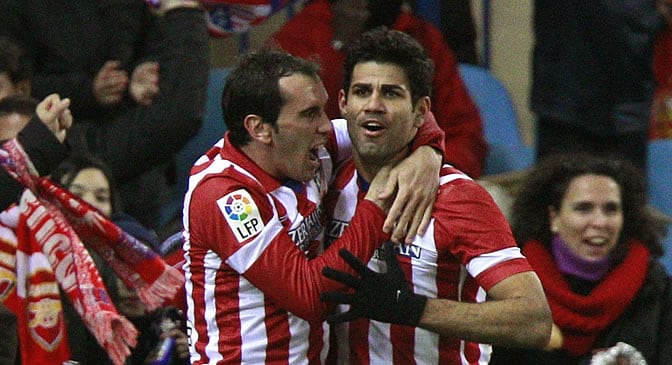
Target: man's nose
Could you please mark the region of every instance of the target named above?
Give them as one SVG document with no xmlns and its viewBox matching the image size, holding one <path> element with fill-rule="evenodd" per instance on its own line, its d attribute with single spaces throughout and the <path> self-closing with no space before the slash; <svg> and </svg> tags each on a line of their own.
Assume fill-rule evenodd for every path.
<svg viewBox="0 0 672 365">
<path fill-rule="evenodd" d="M 370 96 L 365 105 L 365 111 L 372 111 L 377 112 L 384 111 L 384 104 L 383 100 L 382 95 L 379 91 L 374 91 Z"/>
</svg>

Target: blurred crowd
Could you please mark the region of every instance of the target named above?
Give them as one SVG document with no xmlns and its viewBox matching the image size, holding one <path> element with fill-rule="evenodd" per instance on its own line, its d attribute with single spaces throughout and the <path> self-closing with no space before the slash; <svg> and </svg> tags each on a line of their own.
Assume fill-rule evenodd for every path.
<svg viewBox="0 0 672 365">
<path fill-rule="evenodd" d="M 394 204 L 364 194 L 379 181 L 363 172 L 365 155 L 352 133 L 332 122 L 334 134 L 317 145 L 335 144 L 334 172 L 352 157 L 361 176 L 334 178 L 329 189 L 340 192 L 360 185 L 357 202 L 369 199 L 398 220 L 384 223 L 387 238 L 412 245 L 438 213 L 449 175 L 483 184 L 505 213 L 507 236 L 520 253 L 545 294 L 552 321 L 546 346 L 533 345 L 513 336 L 478 336 L 468 329 L 425 325 L 425 318 L 436 302 L 410 295 L 408 306 L 422 304 L 413 322 L 395 318 L 385 328 L 412 326 L 434 333 L 437 351 L 460 353 L 469 364 L 672 364 L 672 279 L 659 259 L 672 248 L 663 246 L 666 229 L 647 202 L 647 146 L 652 139 L 672 138 L 672 1 L 538 0 L 533 1 L 534 46 L 532 51 L 530 108 L 535 117 L 535 165 L 516 177 L 515 188 L 496 196 L 484 168 L 488 147 L 481 114 L 460 75 L 459 64 L 480 65 L 475 17 L 470 0 L 432 1 L 440 13 L 430 19 L 419 12 L 423 0 L 310 0 L 287 4 L 297 10 L 253 52 L 291 54 L 285 75 L 273 75 L 246 62 L 233 68 L 237 78 L 221 97 L 227 136 L 195 163 L 189 185 L 175 173 L 175 156 L 202 128 L 212 59 L 209 44 L 215 17 L 232 29 L 250 2 L 183 0 L 79 0 L 57 3 L 41 0 L 0 0 L 0 305 L 0 328 L 7 339 L 0 344 L 0 364 L 62 363 L 97 364 L 171 364 L 208 363 L 202 355 L 230 345 L 244 359 L 243 335 L 224 337 L 222 319 L 216 321 L 210 304 L 195 295 L 200 273 L 204 292 L 209 284 L 206 273 L 237 278 L 212 296 L 226 296 L 231 286 L 255 288 L 226 309 L 247 315 L 240 303 L 267 295 L 253 327 L 268 326 L 269 338 L 281 332 L 264 318 L 293 300 L 265 292 L 272 280 L 256 288 L 254 280 L 273 279 L 272 263 L 259 258 L 267 246 L 245 252 L 262 262 L 248 262 L 237 256 L 217 257 L 227 250 L 203 238 L 241 241 L 242 228 L 253 237 L 273 220 L 263 215 L 262 228 L 232 221 L 250 214 L 248 202 L 262 196 L 246 191 L 274 185 L 254 174 L 270 174 L 288 191 L 268 193 L 279 229 L 297 233 L 291 213 L 309 221 L 348 223 L 356 218 L 333 219 L 342 202 L 316 184 L 316 203 L 310 193 L 313 169 L 303 178 L 272 173 L 325 161 L 321 154 L 310 149 L 307 161 L 282 161 L 296 156 L 304 131 L 280 134 L 285 107 L 293 101 L 281 91 L 307 89 L 298 100 L 319 100 L 319 118 L 351 122 L 356 97 L 375 92 L 360 85 L 375 77 L 407 86 L 414 113 L 417 100 L 426 100 L 419 119 L 432 124 L 402 145 L 410 147 L 394 194 L 409 201 Z M 447 265 L 463 265 L 467 293 L 482 305 L 532 293 L 498 286 L 486 271 L 503 257 L 489 257 L 476 231 L 498 228 L 500 211 L 490 214 L 489 199 L 481 212 L 496 223 L 471 222 L 464 237 L 437 223 L 429 232 L 454 239 L 437 250 L 461 258 Z M 379 57 L 393 67 L 370 70 L 363 78 L 361 64 L 368 65 L 362 39 L 380 29 L 405 33 L 400 43 L 422 48 L 431 67 L 423 95 L 416 95 L 420 76 L 409 74 L 405 62 Z M 214 197 L 196 189 L 205 170 L 221 160 L 236 166 L 241 177 L 233 186 L 244 193 Z M 164 216 L 175 185 L 187 186 L 184 216 Z M 199 208 L 203 216 L 247 208 L 219 221 L 191 218 L 191 197 L 216 205 Z M 399 91 L 372 83 L 386 94 L 376 112 L 402 118 L 392 99 Z M 283 338 L 290 355 L 269 352 L 266 363 L 292 363 L 292 353 L 302 351 L 294 338 Z M 47 251 L 53 229 L 69 237 L 73 247 Z M 307 256 L 325 253 L 334 227 L 325 223 L 324 232 L 306 240 L 326 245 Z M 272 158 L 253 134 L 282 138 L 267 148 L 286 155 Z M 56 222 L 39 230 L 31 218 L 43 211 Z M 475 347 L 453 348 L 452 333 L 465 334 Z M 93 278 L 76 282 L 86 290 L 67 287 L 69 271 Z M 123 329 L 132 339 L 116 342 L 105 335 Z M 407 351 L 388 333 L 380 337 L 398 352 Z M 407 194 L 402 179 L 426 193 L 429 197 Z M 484 318 L 484 323 L 518 329 L 502 318 Z M 235 235 L 203 234 L 226 226 L 238 231 Z M 439 176 L 439 184 L 419 182 L 418 175 Z M 373 255 L 390 269 L 391 259 L 381 250 Z M 524 268 L 502 264 L 498 277 Z M 316 78 L 284 85 L 296 73 Z M 284 194 L 309 195 L 304 206 Z M 59 186 L 74 203 L 58 203 Z M 314 357 L 333 364 L 337 355 L 325 353 Z M 416 212 L 409 218 L 396 204 L 404 204 Z M 367 271 L 336 266 L 352 274 L 369 275 Z M 273 128 L 254 127 L 256 115 Z M 357 344 L 351 343 L 337 350 L 356 353 Z M 244 89 L 257 82 L 272 91 Z M 379 320 L 371 308 L 358 315 Z M 385 363 L 402 363 L 407 357 L 396 355 Z M 103 229 L 97 230 L 87 214 L 96 216 Z M 177 277 L 163 286 L 162 272 Z M 494 345 L 491 353 L 471 338 Z M 351 355 L 351 363 L 376 363 Z M 382 275 L 378 284 L 382 288 L 393 279 Z M 295 281 L 311 277 L 297 269 Z M 478 192 L 464 201 L 483 201 Z M 368 136 L 386 128 L 374 124 Z M 364 268 L 370 256 L 356 258 Z M 247 66 L 255 75 L 239 76 Z M 361 329 L 354 323 L 346 329 L 351 333 Z M 219 144 L 233 143 L 236 153 Z M 435 152 L 439 151 L 441 164 L 434 164 Z M 212 324 L 187 323 L 200 318 Z M 248 167 L 235 158 L 251 159 Z M 235 197 L 239 205 L 222 200 Z M 205 251 L 193 253 L 199 243 Z"/>
</svg>

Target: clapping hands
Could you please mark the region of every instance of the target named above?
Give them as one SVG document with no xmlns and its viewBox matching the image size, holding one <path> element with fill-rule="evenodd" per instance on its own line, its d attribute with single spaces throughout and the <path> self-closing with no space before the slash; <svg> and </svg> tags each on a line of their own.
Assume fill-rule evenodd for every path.
<svg viewBox="0 0 672 365">
<path fill-rule="evenodd" d="M 38 117 L 54 134 L 61 143 L 66 139 L 66 131 L 72 126 L 73 118 L 70 109 L 70 99 L 66 98 L 62 100 L 58 94 L 51 94 L 38 104 L 36 111 Z"/>
</svg>

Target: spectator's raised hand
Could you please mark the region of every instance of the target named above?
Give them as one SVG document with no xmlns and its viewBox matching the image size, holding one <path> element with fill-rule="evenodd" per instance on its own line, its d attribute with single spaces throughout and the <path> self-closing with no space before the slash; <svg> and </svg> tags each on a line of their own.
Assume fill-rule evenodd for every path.
<svg viewBox="0 0 672 365">
<path fill-rule="evenodd" d="M 51 94 L 38 104 L 36 111 L 38 117 L 54 134 L 59 141 L 64 142 L 66 135 L 66 131 L 71 127 L 73 120 L 71 112 L 69 108 L 70 104 L 70 99 L 66 98 L 62 100 L 58 94 Z"/>
<path fill-rule="evenodd" d="M 108 106 L 116 104 L 122 101 L 125 92 L 128 87 L 129 82 L 127 72 L 120 68 L 120 61 L 107 61 L 98 72 L 93 81 L 93 92 L 96 99 L 101 105 Z"/>
<path fill-rule="evenodd" d="M 139 105 L 150 106 L 154 98 L 159 92 L 159 64 L 156 62 L 148 61 L 140 64 L 132 72 L 129 90 L 130 95 Z"/>
</svg>

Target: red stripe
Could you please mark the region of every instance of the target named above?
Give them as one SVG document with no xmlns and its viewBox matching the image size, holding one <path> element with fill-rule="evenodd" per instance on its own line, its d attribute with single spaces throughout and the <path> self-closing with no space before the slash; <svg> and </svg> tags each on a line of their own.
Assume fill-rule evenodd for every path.
<svg viewBox="0 0 672 365">
<path fill-rule="evenodd" d="M 324 334 L 324 331 L 322 327 L 322 323 L 312 323 L 309 338 L 309 343 L 310 343 L 308 352 L 309 364 L 320 364 L 320 355 L 322 350 L 325 345 L 323 338 Z"/>
<path fill-rule="evenodd" d="M 393 363 L 403 365 L 416 363 L 414 358 L 415 336 L 415 327 L 396 325 L 390 325 L 390 339 L 392 344 L 394 344 L 393 349 Z"/>
<path fill-rule="evenodd" d="M 350 351 L 350 362 L 353 364 L 361 364 L 366 365 L 370 364 L 369 352 L 369 344 L 368 335 L 369 321 L 362 319 L 350 322 L 348 331 Z"/>
<path fill-rule="evenodd" d="M 289 351 L 289 345 L 291 336 L 289 329 L 288 316 L 286 311 L 278 308 L 265 300 L 265 325 L 266 325 L 268 345 L 266 349 L 266 362 L 275 364 L 288 363 Z"/>
</svg>

